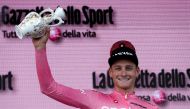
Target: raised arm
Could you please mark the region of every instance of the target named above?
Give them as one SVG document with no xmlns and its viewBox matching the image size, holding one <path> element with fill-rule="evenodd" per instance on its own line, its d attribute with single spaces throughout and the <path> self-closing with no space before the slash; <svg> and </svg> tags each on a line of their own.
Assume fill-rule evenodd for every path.
<svg viewBox="0 0 190 109">
<path fill-rule="evenodd" d="M 39 80 L 40 86 L 42 93 L 52 98 L 65 104 L 79 108 L 83 108 L 84 109 L 91 105 L 91 100 L 89 99 L 93 94 L 95 92 L 91 91 L 87 91 L 75 89 L 59 84 L 54 80 L 48 63 L 46 52 L 46 45 L 48 38 L 49 34 L 49 30 L 47 30 L 47 34 L 43 37 L 38 39 L 33 39 L 33 42 L 35 49 L 36 65 L 38 78 Z"/>
</svg>

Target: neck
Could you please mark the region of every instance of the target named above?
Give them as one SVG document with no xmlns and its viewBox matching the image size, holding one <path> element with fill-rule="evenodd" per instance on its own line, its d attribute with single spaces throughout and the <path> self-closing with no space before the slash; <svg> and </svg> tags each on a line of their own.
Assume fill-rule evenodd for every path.
<svg viewBox="0 0 190 109">
<path fill-rule="evenodd" d="M 126 94 L 130 93 L 134 93 L 134 87 L 130 88 L 121 88 L 115 87 L 114 89 L 118 92 L 125 95 Z"/>
</svg>

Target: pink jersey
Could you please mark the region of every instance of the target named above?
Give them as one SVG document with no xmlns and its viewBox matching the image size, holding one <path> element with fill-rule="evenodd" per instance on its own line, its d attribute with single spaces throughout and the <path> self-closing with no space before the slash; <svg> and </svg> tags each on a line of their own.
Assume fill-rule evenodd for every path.
<svg viewBox="0 0 190 109">
<path fill-rule="evenodd" d="M 58 101 L 67 105 L 82 109 L 158 109 L 157 106 L 156 106 L 145 101 L 139 99 L 134 93 L 126 94 L 120 93 L 114 90 L 112 94 L 106 94 L 99 92 L 91 90 L 86 90 L 74 89 L 60 84 L 56 82 L 55 81 L 52 76 L 49 65 L 47 59 L 46 53 L 46 49 L 41 49 L 43 50 L 36 50 L 36 64 L 38 77 L 40 84 L 41 91 L 46 95 Z"/>
</svg>

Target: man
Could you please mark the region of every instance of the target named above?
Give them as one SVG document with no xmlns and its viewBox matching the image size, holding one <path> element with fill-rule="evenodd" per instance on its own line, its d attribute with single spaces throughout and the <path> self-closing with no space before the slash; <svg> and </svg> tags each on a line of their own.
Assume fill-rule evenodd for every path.
<svg viewBox="0 0 190 109">
<path fill-rule="evenodd" d="M 109 70 L 109 74 L 112 78 L 114 83 L 114 89 L 113 93 L 109 94 L 106 94 L 99 92 L 91 90 L 81 90 L 75 89 L 59 84 L 53 79 L 47 59 L 46 52 L 46 44 L 48 39 L 49 33 L 49 29 L 48 29 L 45 36 L 38 39 L 33 39 L 33 43 L 35 48 L 36 64 L 37 72 L 41 90 L 44 94 L 54 99 L 67 105 L 68 105 L 82 109 L 159 109 L 154 105 L 139 99 L 135 94 L 134 90 L 135 86 L 135 81 L 139 73 L 138 61 L 135 50 L 134 46 L 129 42 L 124 40 L 116 42 L 111 48 L 110 55 L 108 62 L 110 66 Z"/>
</svg>

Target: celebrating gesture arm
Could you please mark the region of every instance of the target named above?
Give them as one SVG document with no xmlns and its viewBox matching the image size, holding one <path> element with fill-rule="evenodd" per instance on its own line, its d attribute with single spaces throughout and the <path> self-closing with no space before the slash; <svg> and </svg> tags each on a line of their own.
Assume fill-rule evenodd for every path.
<svg viewBox="0 0 190 109">
<path fill-rule="evenodd" d="M 77 89 L 73 89 L 69 87 L 59 84 L 54 80 L 48 63 L 46 52 L 46 44 L 48 40 L 48 35 L 49 37 L 50 30 L 48 29 L 43 37 L 37 39 L 33 39 L 33 42 L 35 49 L 36 65 L 38 78 L 39 80 L 40 86 L 42 93 L 52 98 L 65 104 L 79 108 L 83 108 L 84 109 L 88 108 L 89 105 L 90 107 L 90 99 L 89 99 L 92 92 L 93 91 L 85 91 L 85 95 L 83 92 L 83 91 Z"/>
</svg>

